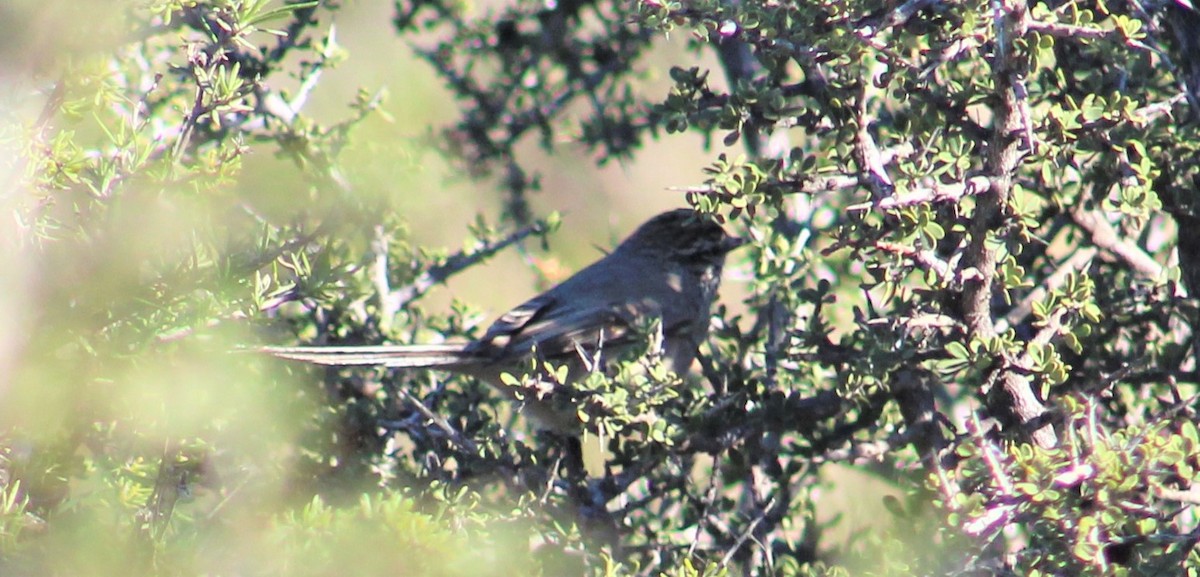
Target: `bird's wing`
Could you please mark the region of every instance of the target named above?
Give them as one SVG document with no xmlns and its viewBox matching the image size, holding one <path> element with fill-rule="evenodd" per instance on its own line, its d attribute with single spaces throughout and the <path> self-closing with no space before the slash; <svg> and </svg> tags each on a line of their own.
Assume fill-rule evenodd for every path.
<svg viewBox="0 0 1200 577">
<path fill-rule="evenodd" d="M 532 323 L 552 313 L 558 303 L 558 299 L 548 292 L 541 294 L 514 308 L 495 321 L 478 341 L 476 346 L 496 350 L 506 349 L 521 332 Z"/>
<path fill-rule="evenodd" d="M 607 306 L 581 306 L 548 293 L 539 296 L 517 307 L 497 320 L 482 338 L 468 348 L 486 356 L 511 358 L 536 351 L 539 357 L 550 359 L 575 357 L 581 352 L 594 353 L 598 348 L 619 347 L 627 345 L 638 337 L 636 319 L 661 316 L 661 306 L 652 300 L 612 303 Z M 669 335 L 682 327 L 663 327 Z"/>
</svg>

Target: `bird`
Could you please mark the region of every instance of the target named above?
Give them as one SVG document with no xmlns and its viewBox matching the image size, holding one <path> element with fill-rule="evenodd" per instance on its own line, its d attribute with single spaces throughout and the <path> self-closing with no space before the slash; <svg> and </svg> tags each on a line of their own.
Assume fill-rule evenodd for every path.
<svg viewBox="0 0 1200 577">
<path fill-rule="evenodd" d="M 681 375 L 687 372 L 709 330 L 711 309 L 716 298 L 727 253 L 745 244 L 745 240 L 728 234 L 713 218 L 683 207 L 660 214 L 645 222 L 611 252 L 550 289 L 522 303 L 497 319 L 478 340 L 462 343 L 356 346 L 267 346 L 259 350 L 279 358 L 327 366 L 376 366 L 394 369 L 432 369 L 473 376 L 524 404 L 522 410 L 539 428 L 562 433 L 576 432 L 582 426 L 577 415 L 551 400 L 552 392 L 566 387 L 596 367 L 599 356 L 611 357 L 637 344 L 641 331 L 656 321 L 661 334 L 661 357 L 667 369 Z M 538 382 L 532 387 L 514 387 L 511 378 L 507 384 L 501 375 L 515 376 L 544 365 L 539 361 L 567 367 L 566 379 L 556 379 L 548 374 L 533 375 Z"/>
</svg>

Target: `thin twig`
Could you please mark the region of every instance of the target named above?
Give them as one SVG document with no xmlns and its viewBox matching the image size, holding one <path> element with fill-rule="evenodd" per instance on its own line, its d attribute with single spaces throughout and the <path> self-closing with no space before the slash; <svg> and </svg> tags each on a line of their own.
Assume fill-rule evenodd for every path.
<svg viewBox="0 0 1200 577">
<path fill-rule="evenodd" d="M 438 284 L 443 283 L 449 278 L 489 258 L 508 246 L 515 244 L 534 234 L 542 234 L 545 229 L 541 222 L 515 231 L 498 241 L 481 241 L 469 249 L 460 250 L 446 259 L 444 263 L 433 266 L 421 274 L 408 285 L 396 289 L 387 295 L 387 310 L 400 310 L 409 303 L 421 297 Z"/>
<path fill-rule="evenodd" d="M 723 557 L 720 563 L 720 567 L 726 567 L 731 562 L 733 557 L 740 548 L 747 540 L 751 538 L 754 532 L 760 523 L 765 520 L 768 511 L 772 509 L 776 500 L 772 497 L 761 510 L 761 511 L 739 536 Z"/>
<path fill-rule="evenodd" d="M 446 421 L 446 419 L 435 413 L 408 391 L 401 387 L 395 387 L 393 391 L 423 416 L 431 422 L 446 435 L 449 440 L 461 450 L 472 455 L 478 455 L 478 447 L 474 442 L 464 436 Z"/>
</svg>

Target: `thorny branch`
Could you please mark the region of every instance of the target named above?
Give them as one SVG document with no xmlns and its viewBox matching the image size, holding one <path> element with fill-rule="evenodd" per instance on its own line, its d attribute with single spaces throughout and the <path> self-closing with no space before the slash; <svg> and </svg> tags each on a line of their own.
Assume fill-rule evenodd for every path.
<svg viewBox="0 0 1200 577">
<path fill-rule="evenodd" d="M 540 222 L 515 231 L 496 241 L 481 240 L 469 249 L 460 250 L 446 259 L 443 263 L 431 267 L 419 275 L 409 284 L 386 293 L 386 297 L 382 297 L 386 304 L 385 310 L 397 311 L 403 308 L 409 303 L 422 296 L 435 286 L 446 281 L 450 277 L 492 256 L 507 247 L 520 242 L 532 235 L 541 234 L 545 231 L 545 226 Z"/>
<path fill-rule="evenodd" d="M 1014 43 L 1027 33 L 1028 7 L 1022 0 L 997 1 L 993 3 L 997 51 L 992 67 L 998 100 L 994 113 L 996 117 L 985 166 L 990 185 L 987 193 L 976 195 L 977 203 L 969 230 L 970 240 L 961 263 L 963 270 L 975 273 L 965 283 L 963 294 L 964 316 L 969 333 L 973 338 L 990 339 L 997 334 L 990 303 L 996 290 L 1004 290 L 996 286 L 999 251 L 990 242 L 1005 225 L 1004 212 L 1011 194 L 1013 177 L 1024 155 L 1023 146 L 1029 144 L 1024 136 L 1030 128 L 1022 123 L 1027 117 L 1021 113 L 1026 105 L 1017 87 L 1026 73 L 1026 63 L 1012 54 Z M 1047 410 L 1034 393 L 1029 379 L 1019 372 L 1011 359 L 1004 359 L 994 368 L 989 380 L 1001 389 L 999 394 L 987 393 L 991 410 L 998 416 L 1011 415 L 1010 422 L 1021 428 L 1038 445 L 1047 449 L 1057 444 L 1056 435 L 1048 423 L 1038 422 Z"/>
</svg>

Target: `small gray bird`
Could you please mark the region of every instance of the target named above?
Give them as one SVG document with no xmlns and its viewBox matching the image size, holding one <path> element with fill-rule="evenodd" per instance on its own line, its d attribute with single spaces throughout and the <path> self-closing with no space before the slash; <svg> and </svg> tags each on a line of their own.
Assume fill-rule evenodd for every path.
<svg viewBox="0 0 1200 577">
<path fill-rule="evenodd" d="M 521 396 L 526 415 L 546 429 L 561 432 L 577 432 L 580 424 L 574 412 L 554 408 L 547 395 L 528 395 L 529 391 L 551 391 L 574 381 L 592 367 L 599 351 L 608 357 L 634 344 L 639 329 L 653 319 L 660 319 L 664 364 L 678 374 L 688 371 L 709 328 L 711 304 L 715 300 L 726 255 L 745 241 L 731 236 L 716 222 L 689 209 L 677 209 L 653 217 L 604 257 L 549 290 L 520 305 L 498 319 L 479 340 L 462 344 L 305 347 L 265 347 L 261 351 L 286 359 L 331 366 L 378 366 L 407 369 L 427 368 L 459 373 L 479 378 L 510 397 Z M 501 381 L 501 373 L 519 376 L 530 369 L 533 354 L 539 359 L 570 368 L 564 383 L 548 383 L 542 374 L 543 385 L 520 390 Z"/>
</svg>

